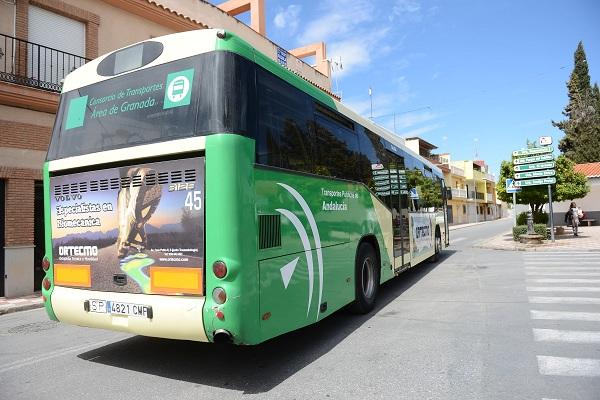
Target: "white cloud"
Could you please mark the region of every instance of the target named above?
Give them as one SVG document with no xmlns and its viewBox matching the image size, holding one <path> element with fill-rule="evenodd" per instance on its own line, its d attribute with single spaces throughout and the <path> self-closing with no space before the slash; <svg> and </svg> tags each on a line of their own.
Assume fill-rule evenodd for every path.
<svg viewBox="0 0 600 400">
<path fill-rule="evenodd" d="M 397 0 L 392 8 L 392 13 L 389 18 L 391 20 L 398 19 L 404 22 L 417 22 L 422 19 L 421 10 L 421 6 L 419 2 L 415 0 Z"/>
<path fill-rule="evenodd" d="M 293 4 L 284 9 L 280 9 L 276 15 L 273 22 L 275 26 L 280 29 L 289 29 L 290 33 L 294 33 L 297 29 L 299 24 L 299 15 L 301 11 L 301 6 Z"/>
<path fill-rule="evenodd" d="M 440 116 L 436 114 L 429 111 L 424 112 L 411 112 L 403 114 L 396 116 L 396 126 L 401 129 L 409 128 L 438 118 Z"/>
<path fill-rule="evenodd" d="M 442 127 L 442 124 L 437 123 L 435 124 L 428 125 L 408 131 L 402 132 L 399 134 L 404 137 L 410 137 L 419 136 L 423 134 L 428 132 L 433 131 Z"/>
<path fill-rule="evenodd" d="M 322 2 L 319 11 L 322 16 L 310 22 L 307 26 L 305 32 L 298 36 L 299 46 L 321 41 L 328 41 L 336 37 L 340 38 L 346 36 L 345 34 L 354 32 L 356 27 L 365 22 L 372 21 L 374 17 L 375 8 L 372 2 L 364 0 L 327 0 Z"/>
<path fill-rule="evenodd" d="M 380 51 L 379 44 L 388 32 L 389 28 L 382 28 L 382 29 L 365 32 L 355 35 L 350 35 L 346 38 L 331 42 L 327 46 L 327 57 L 332 60 L 339 60 L 340 58 L 344 69 L 334 71 L 334 78 L 340 78 L 351 74 L 359 70 L 364 69 L 372 64 L 373 58 L 380 56 Z"/>
</svg>

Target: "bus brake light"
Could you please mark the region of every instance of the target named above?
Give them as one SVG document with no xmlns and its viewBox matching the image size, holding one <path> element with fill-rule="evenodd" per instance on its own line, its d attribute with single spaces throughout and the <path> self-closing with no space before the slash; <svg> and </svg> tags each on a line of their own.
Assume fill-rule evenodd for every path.
<svg viewBox="0 0 600 400">
<path fill-rule="evenodd" d="M 225 262 L 219 260 L 213 263 L 213 271 L 216 277 L 221 279 L 225 277 L 227 273 L 227 267 L 225 263 Z"/>
<path fill-rule="evenodd" d="M 45 256 L 42 261 L 42 267 L 44 271 L 48 271 L 49 267 L 50 267 L 50 263 L 47 257 Z"/>
</svg>

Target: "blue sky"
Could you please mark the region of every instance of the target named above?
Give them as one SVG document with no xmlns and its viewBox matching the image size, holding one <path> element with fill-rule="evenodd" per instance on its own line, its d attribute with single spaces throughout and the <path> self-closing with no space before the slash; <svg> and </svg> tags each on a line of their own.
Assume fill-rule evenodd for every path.
<svg viewBox="0 0 600 400">
<path fill-rule="evenodd" d="M 550 120 L 561 120 L 561 112 L 567 101 L 566 83 L 573 67 L 573 54 L 579 41 L 583 40 L 593 82 L 600 82 L 600 1 L 590 0 L 511 1 L 369 0 L 267 0 L 267 37 L 288 50 L 321 40 L 326 42 L 329 58 L 342 62 L 343 70 L 334 71 L 333 90 L 342 94 L 343 102 L 366 117 L 370 116 L 369 85 L 373 90 L 374 121 L 394 131 L 394 112 L 397 135 L 419 136 L 439 146 L 438 152 L 450 152 L 454 160 L 474 158 L 475 152 L 491 166 L 491 172 L 497 174 L 501 160 L 509 158 L 511 151 L 523 147 L 527 138 L 534 139 L 543 135 L 553 135 L 556 144 L 562 133 L 551 125 Z"/>
</svg>

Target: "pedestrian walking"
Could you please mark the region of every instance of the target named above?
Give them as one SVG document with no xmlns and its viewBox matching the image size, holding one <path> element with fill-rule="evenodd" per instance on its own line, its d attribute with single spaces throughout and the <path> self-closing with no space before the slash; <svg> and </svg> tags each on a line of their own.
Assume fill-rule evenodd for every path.
<svg viewBox="0 0 600 400">
<path fill-rule="evenodd" d="M 580 223 L 579 219 L 583 214 L 581 210 L 577 206 L 575 202 L 571 202 L 568 210 L 565 215 L 565 221 L 568 227 L 570 224 L 572 227 L 574 236 L 578 236 L 578 227 Z"/>
</svg>

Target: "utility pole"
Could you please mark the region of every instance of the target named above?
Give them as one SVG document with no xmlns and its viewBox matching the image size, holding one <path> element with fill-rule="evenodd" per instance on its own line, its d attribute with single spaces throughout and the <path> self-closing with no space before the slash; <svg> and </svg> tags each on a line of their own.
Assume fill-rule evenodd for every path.
<svg viewBox="0 0 600 400">
<path fill-rule="evenodd" d="M 371 86 L 369 86 L 369 90 L 370 104 L 370 116 L 371 122 L 373 119 L 373 107 L 372 94 L 372 90 Z"/>
</svg>

